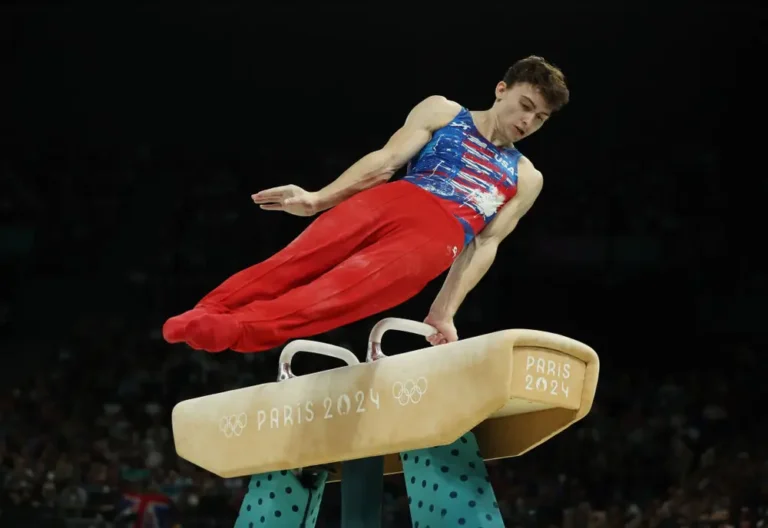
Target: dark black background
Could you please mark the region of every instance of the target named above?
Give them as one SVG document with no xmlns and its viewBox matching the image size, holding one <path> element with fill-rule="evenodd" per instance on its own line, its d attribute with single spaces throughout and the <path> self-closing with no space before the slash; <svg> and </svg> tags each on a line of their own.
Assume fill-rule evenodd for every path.
<svg viewBox="0 0 768 528">
<path fill-rule="evenodd" d="M 546 176 L 546 188 L 532 212 L 505 246 L 491 273 L 471 295 L 458 318 L 465 334 L 521 325 L 565 333 L 594 344 L 608 364 L 626 356 L 626 347 L 662 330 L 681 342 L 707 334 L 762 334 L 759 305 L 766 286 L 757 263 L 759 210 L 765 182 L 749 161 L 756 153 L 761 127 L 760 11 L 712 6 L 693 10 L 559 6 L 531 9 L 495 6 L 466 15 L 436 6 L 415 12 L 373 4 L 369 9 L 335 7 L 319 10 L 203 7 L 83 10 L 11 7 L 2 18 L 6 63 L 5 171 L 37 196 L 34 212 L 9 221 L 9 228 L 33 233 L 31 247 L 6 259 L 13 308 L 10 328 L 18 337 L 52 293 L 40 281 L 54 280 L 74 307 L 55 319 L 65 327 L 80 310 L 118 310 L 137 318 L 153 313 L 152 325 L 187 305 L 225 276 L 266 256 L 289 241 L 307 222 L 260 212 L 248 201 L 249 194 L 267 186 L 296 183 L 312 190 L 322 187 L 363 154 L 382 145 L 417 101 L 430 94 L 442 94 L 474 109 L 490 105 L 493 86 L 513 61 L 534 52 L 558 64 L 568 76 L 573 102 L 539 133 L 519 146 Z M 146 272 L 166 274 L 162 285 L 153 282 L 152 302 L 139 304 L 118 294 L 121 273 L 155 259 L 161 246 L 172 258 Z M 239 216 L 225 227 L 195 232 L 193 216 L 213 204 Z M 186 244 L 205 255 L 205 270 L 191 270 L 180 256 Z M 181 287 L 185 274 L 204 272 L 209 276 L 194 287 Z M 61 233 L 76 223 L 88 233 L 73 241 Z M 464 316 L 475 309 L 483 314 L 470 331 Z M 224 188 L 208 196 L 194 190 Z M 46 324 L 35 333 L 60 330 Z M 269 243 L 259 238 L 269 228 Z M 216 171 L 229 174 L 224 184 Z"/>
<path fill-rule="evenodd" d="M 514 61 L 530 54 L 542 55 L 565 70 L 572 102 L 533 137 L 517 145 L 545 175 L 545 189 L 531 212 L 504 244 L 493 267 L 460 309 L 456 322 L 462 338 L 507 328 L 533 328 L 564 334 L 594 346 L 603 362 L 598 403 L 627 409 L 637 402 L 629 382 L 642 372 L 646 382 L 707 372 L 728 381 L 736 351 L 765 347 L 764 202 L 763 136 L 765 17 L 758 5 L 502 3 L 408 6 L 371 3 L 364 6 L 208 6 L 198 3 L 179 6 L 75 8 L 36 4 L 5 5 L 0 13 L 2 76 L 0 183 L 0 294 L 3 370 L 6 375 L 52 362 L 62 348 L 72 349 L 81 371 L 76 387 L 85 387 L 100 364 L 118 362 L 129 376 L 135 357 L 161 358 L 174 349 L 157 338 L 164 319 L 185 310 L 227 276 L 276 252 L 300 232 L 310 220 L 259 210 L 248 197 L 262 188 L 292 183 L 317 191 L 358 158 L 384 144 L 416 103 L 431 94 L 443 95 L 475 110 L 492 105 L 494 85 Z M 361 354 L 371 325 L 386 314 L 421 320 L 440 286 L 440 279 L 404 306 L 317 339 L 350 345 Z M 276 350 L 259 358 L 258 380 L 275 379 Z M 745 391 L 755 397 L 762 380 L 759 360 Z M 168 405 L 191 393 L 180 385 L 164 394 Z M 400 347 L 422 346 L 420 341 L 398 335 Z M 235 353 L 215 356 L 217 362 L 242 361 Z M 90 397 L 75 391 L 75 401 Z"/>
</svg>

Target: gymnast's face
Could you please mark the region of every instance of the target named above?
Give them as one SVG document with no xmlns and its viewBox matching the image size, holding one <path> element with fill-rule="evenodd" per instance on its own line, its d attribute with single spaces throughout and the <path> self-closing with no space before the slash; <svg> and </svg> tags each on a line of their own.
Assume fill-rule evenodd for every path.
<svg viewBox="0 0 768 528">
<path fill-rule="evenodd" d="M 544 98 L 536 87 L 527 83 L 519 83 L 508 87 L 503 81 L 496 85 L 496 101 L 493 107 L 497 132 L 511 143 L 518 141 L 533 134 L 549 119 L 551 112 Z"/>
</svg>

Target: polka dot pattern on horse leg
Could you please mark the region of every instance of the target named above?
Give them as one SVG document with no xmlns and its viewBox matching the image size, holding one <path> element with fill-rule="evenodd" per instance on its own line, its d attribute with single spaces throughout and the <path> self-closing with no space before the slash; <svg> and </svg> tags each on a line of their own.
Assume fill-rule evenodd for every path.
<svg viewBox="0 0 768 528">
<path fill-rule="evenodd" d="M 478 463 L 478 458 L 482 461 L 475 437 L 472 433 L 466 433 L 451 445 L 410 451 L 401 455 L 407 492 L 412 499 L 410 509 L 413 526 L 418 522 L 420 527 L 432 526 L 436 527 L 465 526 L 469 528 L 501 528 L 503 524 L 498 509 L 494 509 L 495 498 L 484 462 Z"/>
</svg>

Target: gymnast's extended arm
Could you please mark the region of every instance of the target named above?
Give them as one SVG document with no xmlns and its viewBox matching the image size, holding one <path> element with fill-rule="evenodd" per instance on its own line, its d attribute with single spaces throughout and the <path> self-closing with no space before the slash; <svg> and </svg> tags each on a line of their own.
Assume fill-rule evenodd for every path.
<svg viewBox="0 0 768 528">
<path fill-rule="evenodd" d="M 467 294 L 474 288 L 489 269 L 495 258 L 499 244 L 514 230 L 520 220 L 532 206 L 540 193 L 543 183 L 543 176 L 526 157 L 519 160 L 518 171 L 518 191 L 515 197 L 507 203 L 493 220 L 485 227 L 463 251 L 453 264 L 440 291 L 431 307 L 429 317 L 433 321 L 451 321 Z"/>
<path fill-rule="evenodd" d="M 356 193 L 387 181 L 429 142 L 434 131 L 448 124 L 459 113 L 461 106 L 441 96 L 430 96 L 419 103 L 411 110 L 403 126 L 392 135 L 385 146 L 364 156 L 350 167 L 333 182 L 316 193 L 318 212 L 331 208 Z"/>
</svg>

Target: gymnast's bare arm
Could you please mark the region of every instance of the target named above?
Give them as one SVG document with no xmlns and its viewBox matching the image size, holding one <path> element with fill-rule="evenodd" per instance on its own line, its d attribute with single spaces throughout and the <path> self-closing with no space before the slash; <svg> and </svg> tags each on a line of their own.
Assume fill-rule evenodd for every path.
<svg viewBox="0 0 768 528">
<path fill-rule="evenodd" d="M 495 258 L 499 244 L 513 231 L 521 219 L 530 209 L 539 195 L 543 185 L 543 176 L 526 157 L 519 160 L 518 171 L 518 191 L 515 197 L 507 203 L 493 220 L 483 229 L 463 251 L 453 264 L 439 293 L 435 300 L 425 321 L 438 329 L 438 333 L 428 339 L 431 344 L 440 344 L 458 339 L 453 321 L 453 317 L 466 296 L 477 284 L 489 269 Z"/>
<path fill-rule="evenodd" d="M 434 132 L 448 124 L 461 110 L 460 105 L 441 96 L 430 96 L 419 103 L 411 110 L 403 126 L 394 133 L 383 147 L 366 155 L 356 162 L 330 184 L 316 192 L 308 192 L 294 185 L 284 186 L 262 191 L 252 196 L 253 201 L 266 210 L 278 210 L 302 216 L 308 216 L 333 207 L 356 193 L 387 181 L 428 143 Z"/>
</svg>

